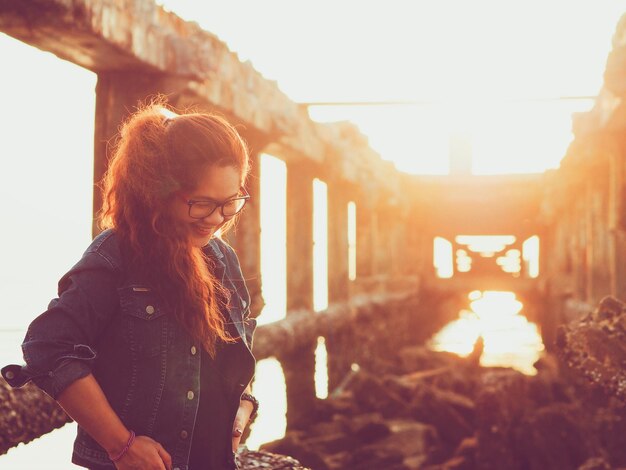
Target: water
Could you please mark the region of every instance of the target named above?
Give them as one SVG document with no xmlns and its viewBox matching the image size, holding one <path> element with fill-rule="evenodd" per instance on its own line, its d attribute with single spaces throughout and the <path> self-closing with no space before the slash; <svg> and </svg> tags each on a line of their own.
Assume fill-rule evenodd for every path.
<svg viewBox="0 0 626 470">
<path fill-rule="evenodd" d="M 537 373 L 533 365 L 538 360 L 545 349 L 536 324 L 529 322 L 521 313 L 523 306 L 512 292 L 476 291 L 470 294 L 471 309 L 461 311 L 458 319 L 450 323 L 432 338 L 429 345 L 435 350 L 452 352 L 462 356 L 468 356 L 472 351 L 475 343 L 481 336 L 484 343 L 484 349 L 479 362 L 484 366 L 499 366 L 510 367 L 530 376 Z"/>
</svg>

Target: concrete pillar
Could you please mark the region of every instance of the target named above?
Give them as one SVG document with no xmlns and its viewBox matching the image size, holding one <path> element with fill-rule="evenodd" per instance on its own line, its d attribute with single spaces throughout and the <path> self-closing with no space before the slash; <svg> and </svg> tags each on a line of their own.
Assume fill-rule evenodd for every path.
<svg viewBox="0 0 626 470">
<path fill-rule="evenodd" d="M 111 139 L 116 135 L 121 124 L 129 114 L 136 110 L 139 103 L 143 103 L 151 96 L 155 96 L 159 93 L 167 93 L 172 91 L 173 82 L 162 75 L 152 74 L 145 72 L 139 71 L 135 72 L 99 72 L 96 88 L 96 99 L 94 145 L 94 181 L 96 185 L 100 182 L 106 170 L 112 147 Z M 102 206 L 101 193 L 99 187 L 94 185 L 92 233 L 94 237 L 100 232 L 96 217 Z"/>
<path fill-rule="evenodd" d="M 287 312 L 297 309 L 313 309 L 313 172 L 301 164 L 287 164 Z M 286 357 L 279 357 L 285 374 L 287 393 L 287 428 L 298 427 L 315 399 L 315 385 L 314 381 L 315 365 L 315 358 L 314 354 L 316 343 L 302 345 L 299 351 Z"/>
<path fill-rule="evenodd" d="M 372 232 L 372 226 L 375 220 L 370 202 L 364 195 L 360 195 L 356 200 L 357 211 L 356 212 L 356 221 L 357 231 L 356 235 L 357 241 L 357 252 L 356 256 L 357 274 L 357 279 L 361 278 L 366 278 L 374 274 L 373 249 L 373 243 L 375 237 Z"/>
<path fill-rule="evenodd" d="M 252 153 L 250 157 L 251 168 L 246 185 L 246 189 L 251 197 L 247 203 L 236 227 L 227 234 L 227 240 L 233 247 L 238 255 L 242 271 L 246 280 L 247 286 L 251 296 L 251 315 L 257 318 L 264 305 L 261 288 L 262 283 L 261 274 L 261 226 L 260 203 L 260 153 Z"/>
<path fill-rule="evenodd" d="M 331 180 L 328 184 L 328 262 L 329 284 L 329 304 L 343 302 L 349 300 L 350 282 L 348 276 L 348 203 L 350 199 L 344 182 Z M 335 331 L 330 330 L 327 334 L 325 340 L 328 362 L 328 382 L 329 392 L 335 389 L 349 370 L 341 359 L 342 354 L 341 345 Z"/>
<path fill-rule="evenodd" d="M 288 275 L 287 284 L 287 310 L 302 308 L 313 309 L 313 176 L 300 165 L 287 165 L 287 271 Z"/>
<path fill-rule="evenodd" d="M 342 302 L 348 299 L 349 294 L 348 263 L 348 206 L 349 198 L 345 189 L 342 183 L 338 181 L 330 181 L 328 184 L 328 261 L 329 283 L 329 303 Z"/>
<path fill-rule="evenodd" d="M 594 234 L 593 225 L 594 221 L 593 206 L 593 189 L 591 181 L 587 181 L 585 185 L 585 196 L 582 209 L 585 215 L 585 256 L 584 293 L 584 298 L 587 303 L 592 304 L 593 302 L 594 281 L 593 270 L 595 261 L 594 244 Z"/>
<path fill-rule="evenodd" d="M 609 173 L 610 177 L 609 216 L 609 248 L 611 283 L 611 293 L 621 300 L 626 300 L 626 183 L 626 166 L 624 162 L 625 155 L 623 154 L 624 150 L 617 144 L 613 149 L 610 161 L 610 169 Z"/>
</svg>

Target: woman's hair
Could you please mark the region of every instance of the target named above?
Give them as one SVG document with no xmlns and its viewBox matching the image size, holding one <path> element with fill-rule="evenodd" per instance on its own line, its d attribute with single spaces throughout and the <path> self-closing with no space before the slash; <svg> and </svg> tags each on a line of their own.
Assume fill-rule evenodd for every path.
<svg viewBox="0 0 626 470">
<path fill-rule="evenodd" d="M 211 260 L 198 248 L 192 245 L 187 228 L 174 218 L 171 208 L 173 201 L 179 194 L 195 190 L 204 169 L 214 166 L 223 167 L 232 166 L 240 172 L 242 188 L 249 169 L 248 148 L 233 126 L 215 114 L 193 113 L 166 118 L 163 101 L 157 101 L 140 109 L 129 117 L 123 125 L 107 172 L 103 180 L 103 206 L 101 214 L 101 228 L 113 228 L 120 237 L 122 250 L 128 255 L 129 268 L 139 271 L 159 294 L 162 300 L 172 308 L 178 320 L 197 341 L 214 357 L 218 340 L 233 341 L 226 331 L 219 305 L 228 301 L 227 292 L 216 279 L 207 265 Z M 232 218 L 221 227 L 222 233 L 235 223 Z"/>
</svg>

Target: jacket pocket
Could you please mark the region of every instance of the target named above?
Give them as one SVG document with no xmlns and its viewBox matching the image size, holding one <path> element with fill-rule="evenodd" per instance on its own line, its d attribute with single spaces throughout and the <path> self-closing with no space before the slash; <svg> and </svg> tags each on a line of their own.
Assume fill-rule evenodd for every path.
<svg viewBox="0 0 626 470">
<path fill-rule="evenodd" d="M 165 352 L 171 343 L 174 330 L 171 319 L 153 291 L 148 288 L 140 286 L 129 286 L 118 289 L 122 316 L 122 334 L 131 351 L 143 356 L 155 356 Z"/>
</svg>

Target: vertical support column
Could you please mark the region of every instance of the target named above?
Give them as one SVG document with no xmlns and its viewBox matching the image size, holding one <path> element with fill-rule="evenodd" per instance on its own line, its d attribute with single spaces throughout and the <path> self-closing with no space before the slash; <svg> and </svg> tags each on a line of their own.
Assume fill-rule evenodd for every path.
<svg viewBox="0 0 626 470">
<path fill-rule="evenodd" d="M 385 233 L 381 228 L 381 224 L 379 208 L 377 201 L 375 201 L 370 207 L 370 227 L 369 225 L 370 237 L 369 255 L 371 262 L 371 268 L 372 270 L 371 275 L 377 278 L 381 273 L 382 269 L 381 256 L 381 250 L 377 249 L 384 246 L 383 241 Z M 376 284 L 378 284 L 378 279 L 376 279 Z"/>
<path fill-rule="evenodd" d="M 310 173 L 300 166 L 288 165 L 287 170 L 287 271 L 289 275 L 287 282 L 287 311 L 299 308 L 313 309 L 313 178 Z"/>
<path fill-rule="evenodd" d="M 310 169 L 300 163 L 287 165 L 287 312 L 297 309 L 313 310 L 313 177 Z M 287 428 L 298 427 L 306 417 L 306 412 L 312 409 L 311 405 L 316 398 L 314 377 L 315 371 L 315 351 L 316 343 L 302 345 L 297 353 L 280 358 L 285 375 L 287 392 Z"/>
<path fill-rule="evenodd" d="M 339 181 L 330 181 L 328 184 L 328 261 L 329 283 L 329 303 L 343 302 L 347 300 L 349 291 L 348 267 L 348 205 L 349 199 Z"/>
<path fill-rule="evenodd" d="M 587 303 L 593 304 L 594 278 L 593 273 L 596 254 L 594 248 L 594 229 L 593 225 L 594 221 L 593 206 L 593 189 L 591 180 L 585 183 L 585 196 L 582 210 L 583 209 L 585 216 L 585 254 L 586 258 L 585 267 L 585 273 L 584 298 Z"/>
<path fill-rule="evenodd" d="M 372 223 L 372 207 L 367 198 L 362 195 L 356 200 L 357 208 L 356 222 L 357 230 L 357 279 L 361 279 L 366 278 L 372 275 L 374 271 L 373 267 L 372 250 L 373 244 Z"/>
<path fill-rule="evenodd" d="M 330 180 L 328 184 L 328 257 L 329 289 L 329 304 L 344 302 L 349 299 L 350 282 L 348 277 L 349 273 L 348 242 L 348 206 L 349 198 L 346 193 L 344 183 L 337 180 Z M 328 362 L 328 384 L 329 392 L 335 389 L 349 371 L 341 359 L 342 354 L 340 342 L 333 331 L 328 331 L 326 338 L 326 346 Z"/>
<path fill-rule="evenodd" d="M 94 145 L 94 182 L 92 236 L 97 235 L 100 231 L 97 220 L 97 216 L 102 206 L 102 198 L 98 184 L 106 172 L 112 144 L 111 140 L 117 133 L 121 124 L 128 115 L 134 111 L 138 104 L 145 101 L 148 97 L 153 96 L 160 92 L 167 93 L 164 76 L 138 72 L 103 72 L 98 74 L 96 89 L 96 99 Z"/>
<path fill-rule="evenodd" d="M 610 161 L 611 166 L 609 173 L 611 181 L 610 185 L 609 220 L 610 241 L 609 249 L 609 253 L 611 277 L 611 293 L 621 300 L 626 299 L 626 201 L 624 198 L 626 195 L 626 166 L 623 159 L 626 158 L 626 150 L 623 146 L 616 142 L 612 147 L 612 151 Z"/>
<path fill-rule="evenodd" d="M 260 153 L 254 153 L 250 155 L 251 169 L 247 179 L 246 188 L 251 197 L 245 207 L 238 225 L 227 235 L 229 243 L 233 246 L 238 255 L 242 271 L 244 275 L 251 298 L 251 315 L 257 318 L 264 305 L 261 287 L 262 282 L 261 275 L 261 235 L 260 194 Z"/>
</svg>

